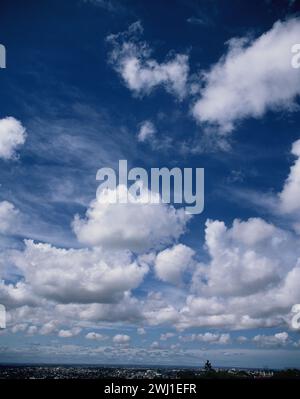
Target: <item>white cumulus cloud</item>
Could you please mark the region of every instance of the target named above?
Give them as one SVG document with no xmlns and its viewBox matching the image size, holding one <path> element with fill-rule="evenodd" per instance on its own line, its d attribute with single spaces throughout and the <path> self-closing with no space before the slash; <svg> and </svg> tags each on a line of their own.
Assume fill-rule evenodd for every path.
<svg viewBox="0 0 300 399">
<path fill-rule="evenodd" d="M 86 334 L 85 338 L 89 340 L 100 341 L 106 340 L 108 337 L 105 335 L 94 332 L 90 332 Z"/>
<path fill-rule="evenodd" d="M 131 259 L 131 255 L 127 252 L 112 254 L 104 254 L 102 250 L 97 248 L 91 250 L 87 249 L 62 249 L 56 248 L 48 244 L 36 243 L 28 240 L 24 242 L 26 246 L 24 251 L 15 251 L 12 256 L 12 261 L 23 273 L 25 282 L 24 285 L 29 287 L 32 292 L 39 296 L 62 303 L 91 303 L 95 302 L 104 303 L 110 303 L 118 301 L 123 298 L 125 292 L 137 287 L 142 281 L 144 276 L 148 270 L 146 265 L 140 266 Z"/>
<path fill-rule="evenodd" d="M 17 154 L 16 152 L 18 148 L 24 144 L 26 139 L 26 131 L 21 122 L 12 117 L 7 117 L 0 120 L 0 158 L 5 159 L 3 160 L 8 160 L 16 158 Z"/>
<path fill-rule="evenodd" d="M 125 345 L 129 344 L 130 340 L 131 340 L 130 336 L 129 336 L 125 334 L 116 334 L 113 338 L 113 343 L 117 344 L 118 345 Z"/>
<path fill-rule="evenodd" d="M 81 332 L 81 328 L 77 327 L 75 327 L 69 330 L 65 330 L 63 329 L 58 332 L 58 336 L 62 338 L 70 338 L 76 336 Z"/>
<path fill-rule="evenodd" d="M 185 245 L 181 244 L 177 244 L 170 248 L 165 249 L 158 254 L 155 261 L 155 270 L 158 277 L 160 279 L 163 281 L 175 284 L 180 284 L 182 279 L 182 275 L 183 273 L 191 263 L 194 252 L 193 250 Z"/>
<path fill-rule="evenodd" d="M 4 201 L 0 202 L 0 233 L 5 234 L 3 233 L 8 233 L 13 229 L 15 229 L 17 224 L 19 220 L 18 215 L 19 217 L 19 212 L 12 203 L 11 203 L 7 201 Z"/>
<path fill-rule="evenodd" d="M 287 332 L 282 332 L 272 335 L 257 335 L 253 338 L 253 342 L 258 346 L 263 347 L 274 347 L 283 346 L 287 344 L 288 342 L 289 336 Z"/>
<path fill-rule="evenodd" d="M 200 266 L 194 276 L 194 289 L 210 295 L 228 295 L 245 296 L 271 286 L 279 282 L 282 276 L 295 265 L 300 252 L 295 250 L 298 241 L 290 234 L 258 218 L 253 218 L 246 221 L 235 220 L 231 228 L 227 228 L 222 221 L 206 221 L 206 245 L 212 260 L 208 265 Z"/>
<path fill-rule="evenodd" d="M 293 166 L 291 167 L 289 175 L 285 183 L 282 191 L 279 195 L 280 203 L 280 210 L 285 213 L 292 213 L 300 210 L 300 140 L 295 141 L 293 144 L 291 153 L 297 158 Z"/>
<path fill-rule="evenodd" d="M 82 219 L 76 216 L 73 222 L 73 228 L 80 242 L 85 244 L 94 246 L 98 245 L 107 248 L 111 248 L 128 249 L 134 251 L 142 251 L 166 244 L 170 243 L 184 233 L 186 224 L 190 218 L 183 209 L 176 209 L 172 206 L 161 203 L 157 204 L 145 203 L 145 199 L 144 195 L 148 197 L 152 193 L 146 189 L 142 189 L 142 195 L 136 200 L 125 186 L 118 186 L 116 190 L 103 190 L 99 198 L 92 201 L 86 213 L 86 218 Z M 122 201 L 127 199 L 127 195 L 133 198 L 129 203 L 121 203 L 113 204 L 111 200 L 111 196 L 117 194 Z"/>
<path fill-rule="evenodd" d="M 216 126 L 223 133 L 228 133 L 234 129 L 238 121 L 251 117 L 257 118 L 261 117 L 269 110 L 291 110 L 298 108 L 295 103 L 296 98 L 300 93 L 300 77 L 299 70 L 292 68 L 291 64 L 292 56 L 291 49 L 294 44 L 299 42 L 300 30 L 300 18 L 291 18 L 290 20 L 276 22 L 272 28 L 253 41 L 246 38 L 231 39 L 228 44 L 228 52 L 207 72 L 203 74 L 204 86 L 201 90 L 201 96 L 193 106 L 193 115 L 200 122 Z"/>
</svg>

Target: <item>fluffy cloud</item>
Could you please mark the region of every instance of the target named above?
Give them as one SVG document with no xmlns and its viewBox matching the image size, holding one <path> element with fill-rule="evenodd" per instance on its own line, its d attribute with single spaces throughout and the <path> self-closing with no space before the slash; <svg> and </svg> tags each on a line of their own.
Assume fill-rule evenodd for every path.
<svg viewBox="0 0 300 399">
<path fill-rule="evenodd" d="M 222 296 L 206 298 L 191 295 L 187 298 L 186 305 L 181 309 L 177 311 L 177 319 L 175 319 L 175 324 L 178 329 L 185 329 L 191 327 L 213 327 L 233 329 L 247 329 L 265 327 L 276 327 L 290 324 L 291 318 L 291 309 L 294 304 L 299 302 L 300 298 L 299 289 L 299 282 L 300 270 L 299 266 L 295 266 L 275 287 L 262 287 L 260 291 L 243 297 L 237 296 Z"/>
<path fill-rule="evenodd" d="M 296 108 L 295 99 L 300 93 L 300 75 L 298 70 L 292 68 L 291 63 L 292 56 L 291 47 L 299 41 L 300 31 L 300 21 L 298 17 L 283 22 L 277 21 L 269 31 L 252 41 L 247 38 L 231 39 L 228 44 L 229 48 L 227 54 L 220 59 L 208 72 L 204 73 L 204 86 L 201 92 L 201 98 L 193 105 L 193 115 L 199 122 L 214 125 L 223 133 L 227 133 L 233 130 L 237 121 L 250 117 L 259 118 L 268 110 L 292 110 Z"/>
<path fill-rule="evenodd" d="M 282 221 L 299 235 L 300 231 L 300 204 L 299 200 L 300 196 L 300 140 L 296 140 L 292 145 L 291 151 L 291 155 L 296 158 L 284 183 L 282 190 L 275 194 L 250 191 L 245 192 L 241 191 L 237 193 L 240 200 L 250 201 L 253 205 L 258 206 L 277 217 L 280 217 Z"/>
<path fill-rule="evenodd" d="M 123 298 L 125 292 L 134 288 L 140 284 L 148 270 L 145 265 L 141 266 L 131 259 L 131 255 L 127 252 L 112 254 L 104 254 L 102 250 L 97 248 L 92 250 L 84 249 L 58 249 L 48 244 L 36 243 L 32 241 L 28 240 L 24 242 L 26 246 L 24 251 L 16 251 L 12 253 L 11 258 L 12 262 L 23 272 L 25 283 L 35 294 L 44 298 L 62 303 L 91 303 L 95 302 L 106 303 L 110 303 L 118 301 Z M 18 291 L 18 284 L 15 289 Z"/>
<path fill-rule="evenodd" d="M 190 248 L 182 244 L 177 244 L 171 248 L 161 251 L 157 256 L 155 262 L 155 266 L 156 276 L 163 281 L 175 284 L 180 284 L 182 280 L 182 274 L 192 262 L 192 258 L 195 252 Z"/>
<path fill-rule="evenodd" d="M 292 154 L 297 157 L 297 158 L 293 166 L 291 167 L 289 175 L 285 183 L 282 191 L 279 195 L 280 203 L 280 208 L 281 212 L 286 213 L 293 213 L 300 210 L 300 149 L 300 140 L 293 143 L 292 150 Z"/>
<path fill-rule="evenodd" d="M 38 331 L 38 330 L 37 326 L 29 326 L 27 330 L 27 334 L 30 335 L 35 335 Z"/>
<path fill-rule="evenodd" d="M 136 199 L 130 193 L 125 186 L 118 186 L 116 190 L 103 190 L 99 198 L 92 201 L 89 208 L 86 213 L 86 219 L 81 219 L 76 215 L 73 224 L 73 228 L 80 242 L 85 244 L 94 246 L 96 245 L 111 248 L 128 249 L 137 252 L 168 244 L 179 237 L 185 230 L 185 226 L 190 217 L 182 208 L 177 210 L 173 207 L 166 204 L 145 204 L 145 196 L 151 195 L 150 191 L 143 189 L 140 197 Z M 132 200 L 127 203 L 121 203 L 113 204 L 110 197 L 116 195 L 122 200 L 126 201 L 128 195 Z"/>
<path fill-rule="evenodd" d="M 125 334 L 118 334 L 113 337 L 113 342 L 118 345 L 125 345 L 129 344 L 130 340 L 131 340 L 130 336 L 129 336 Z"/>
<path fill-rule="evenodd" d="M 146 333 L 146 332 L 145 328 L 141 327 L 137 329 L 138 336 L 139 335 L 145 335 Z"/>
<path fill-rule="evenodd" d="M 81 304 L 56 304 L 55 310 L 59 316 L 69 320 L 80 320 L 87 323 L 89 321 L 93 323 L 104 322 L 112 323 L 119 322 L 137 323 L 143 320 L 143 316 L 140 302 L 128 292 L 125 292 L 122 300 L 118 303 L 103 303 Z"/>
<path fill-rule="evenodd" d="M 136 22 L 129 27 L 128 31 L 114 35 L 109 35 L 108 40 L 113 48 L 110 55 L 110 61 L 114 68 L 120 75 L 128 88 L 138 95 L 149 94 L 152 90 L 158 86 L 164 86 L 166 90 L 181 99 L 186 95 L 186 88 L 189 69 L 187 56 L 182 54 L 176 54 L 174 58 L 162 63 L 158 63 L 155 59 L 151 58 L 151 51 L 147 44 L 138 40 L 143 31 L 142 26 L 140 22 Z"/>
<path fill-rule="evenodd" d="M 48 335 L 54 333 L 57 329 L 57 324 L 58 324 L 57 320 L 52 320 L 44 324 L 40 330 L 40 334 L 43 335 Z"/>
<path fill-rule="evenodd" d="M 16 150 L 25 143 L 26 137 L 26 133 L 25 129 L 19 121 L 12 117 L 7 117 L 0 120 L 0 158 L 5 159 L 3 160 L 8 160 L 16 158 Z"/>
<path fill-rule="evenodd" d="M 196 341 L 207 344 L 218 344 L 225 345 L 229 343 L 230 341 L 230 334 L 226 333 L 221 334 L 215 333 L 207 332 L 203 334 L 194 334 L 186 336 L 180 336 L 180 340 L 184 342 L 191 342 Z"/>
<path fill-rule="evenodd" d="M 73 337 L 77 335 L 81 332 L 81 328 L 76 327 L 70 330 L 61 330 L 58 332 L 58 336 L 61 338 L 69 338 Z"/>
<path fill-rule="evenodd" d="M 152 122 L 147 120 L 148 121 L 144 121 L 141 125 L 138 134 L 138 141 L 143 142 L 144 142 L 150 139 L 155 135 L 156 131 L 156 129 L 153 123 Z"/>
<path fill-rule="evenodd" d="M 15 229 L 18 222 L 19 211 L 15 208 L 13 204 L 7 201 L 4 201 L 0 202 L 0 233 L 6 233 L 10 232 L 13 228 Z"/>
<path fill-rule="evenodd" d="M 8 306 L 8 327 L 20 326 L 20 320 L 28 320 L 23 331 L 28 334 L 30 326 L 35 326 L 30 333 L 70 335 L 74 329 L 82 328 L 97 329 L 100 323 L 127 323 L 146 326 L 164 325 L 182 330 L 193 327 L 239 329 L 283 326 L 290 322 L 292 305 L 300 302 L 300 255 L 299 236 L 290 231 L 284 230 L 260 218 L 253 218 L 243 221 L 237 219 L 228 227 L 223 221 L 211 220 L 206 221 L 204 250 L 208 260 L 199 263 L 195 262 L 193 250 L 185 245 L 177 244 L 163 250 L 159 247 L 175 240 L 183 233 L 187 221 L 185 213 L 166 205 L 124 204 L 115 205 L 104 201 L 99 203 L 95 201 L 88 210 L 86 220 L 77 219 L 78 225 L 73 227 L 81 239 L 82 228 L 87 228 L 84 234 L 92 245 L 102 244 L 103 248 L 97 247 L 86 249 L 59 249 L 47 244 L 38 244 L 26 240 L 24 250 L 8 251 L 10 255 L 3 256 L 2 263 L 14 264 L 16 275 L 23 277 L 17 282 L 0 282 L 0 302 Z M 149 293 L 148 297 L 135 298 L 131 291 L 142 283 L 149 266 L 153 265 L 157 277 L 166 283 L 179 284 L 184 274 L 184 284 L 180 288 L 164 285 L 163 293 Z M 195 342 L 229 343 L 230 337 L 226 334 L 196 334 Z M 136 255 L 118 248 L 127 248 L 141 251 L 156 247 L 153 251 Z M 296 180 L 293 168 L 282 192 L 287 192 L 288 185 Z M 91 333 L 87 339 L 101 340 L 95 333 Z M 293 153 L 298 156 L 298 144 L 293 145 Z M 120 195 L 128 194 L 125 188 L 121 188 Z M 256 338 L 257 343 L 267 339 Z M 116 249 L 108 251 L 103 247 Z"/>
<path fill-rule="evenodd" d="M 137 136 L 138 141 L 140 142 L 149 144 L 154 151 L 166 151 L 171 149 L 174 145 L 174 141 L 172 137 L 166 134 L 162 135 L 157 135 L 157 130 L 155 125 L 150 120 L 146 120 L 141 123 Z"/>
<path fill-rule="evenodd" d="M 207 221 L 205 235 L 207 248 L 211 257 L 211 261 L 209 265 L 200 266 L 194 276 L 194 290 L 209 295 L 216 295 L 245 296 L 271 287 L 280 281 L 282 276 L 296 264 L 300 251 L 296 249 L 299 241 L 290 234 L 258 218 L 252 218 L 245 222 L 234 220 L 232 228 L 228 229 L 222 221 Z"/>
<path fill-rule="evenodd" d="M 22 298 L 13 306 L 6 306 L 7 312 L 7 325 L 10 330 L 15 325 L 19 326 L 21 320 L 24 325 L 23 331 L 29 334 L 29 329 L 31 325 L 36 327 L 30 330 L 31 335 L 37 334 L 44 335 L 56 335 L 62 330 L 76 332 L 78 328 L 85 329 L 86 338 L 97 341 L 109 338 L 102 334 L 94 333 L 92 329 L 102 327 L 106 324 L 112 326 L 117 323 L 137 325 L 145 321 L 142 312 L 141 303 L 127 291 L 120 302 L 116 303 L 100 303 L 82 304 L 68 303 L 64 304 L 58 303 L 38 297 L 34 303 L 25 304 Z M 7 304 L 7 298 L 1 298 L 0 294 L 0 302 Z"/>
<path fill-rule="evenodd" d="M 27 326 L 27 324 L 25 323 L 19 323 L 21 324 L 16 324 L 11 328 L 11 332 L 14 334 L 20 332 L 24 332 L 26 330 Z"/>
<path fill-rule="evenodd" d="M 149 323 L 155 325 L 171 324 L 180 330 L 192 327 L 209 327 L 233 329 L 243 329 L 281 326 L 290 324 L 292 316 L 291 309 L 295 303 L 300 303 L 299 277 L 300 273 L 300 256 L 299 237 L 288 231 L 283 230 L 259 218 L 253 218 L 246 221 L 235 220 L 230 228 L 226 227 L 225 223 L 220 221 L 206 221 L 205 247 L 210 257 L 210 262 L 195 264 L 192 270 L 191 290 L 184 303 L 174 301 L 173 294 L 164 298 L 162 296 L 149 298 L 144 309 L 145 315 Z"/>
<path fill-rule="evenodd" d="M 10 283 L 5 283 L 5 280 L 0 280 L 0 303 L 5 305 L 7 309 L 14 308 L 22 306 L 36 306 L 38 303 L 38 297 L 33 293 L 31 289 L 28 285 L 21 281 L 17 282 L 16 284 Z"/>
<path fill-rule="evenodd" d="M 85 338 L 89 340 L 100 341 L 106 340 L 108 337 L 105 335 L 94 332 L 88 332 L 90 333 L 86 334 Z"/>
<path fill-rule="evenodd" d="M 169 339 L 174 337 L 175 335 L 175 334 L 171 332 L 166 332 L 168 333 L 164 333 L 160 335 L 160 339 L 161 341 L 165 341 Z"/>
<path fill-rule="evenodd" d="M 150 346 L 150 349 L 157 350 L 157 349 L 161 349 L 160 346 L 159 342 L 157 341 L 153 341 Z"/>
<path fill-rule="evenodd" d="M 263 347 L 276 347 L 283 346 L 287 344 L 289 339 L 289 336 L 287 332 L 280 332 L 282 333 L 277 333 L 274 335 L 257 335 L 253 338 L 253 342 L 258 346 Z"/>
</svg>

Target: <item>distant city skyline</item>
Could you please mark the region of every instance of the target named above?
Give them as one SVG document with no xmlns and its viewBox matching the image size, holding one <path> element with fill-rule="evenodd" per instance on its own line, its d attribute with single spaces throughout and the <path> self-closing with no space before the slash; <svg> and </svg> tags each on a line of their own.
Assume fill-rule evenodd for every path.
<svg viewBox="0 0 300 399">
<path fill-rule="evenodd" d="M 300 366 L 299 310 L 300 306 L 300 71 L 299 67 L 300 31 L 299 1 L 233 1 L 181 0 L 167 1 L 109 0 L 35 1 L 17 2 L 2 0 L 0 7 L 0 51 L 0 193 L 0 305 L 5 306 L 6 326 L 0 332 L 0 363 L 143 364 L 201 367 L 208 358 L 215 367 L 283 368 Z M 204 209 L 202 185 L 198 185 L 197 212 L 186 212 L 189 205 L 171 200 L 157 204 L 111 203 L 116 194 L 123 200 L 130 195 L 130 185 L 114 185 L 114 176 L 99 202 L 97 172 L 104 169 L 118 172 L 121 159 L 130 170 L 137 167 L 147 183 L 139 193 L 158 195 L 150 183 L 153 168 L 204 171 Z M 166 194 L 179 194 L 167 186 Z"/>
</svg>

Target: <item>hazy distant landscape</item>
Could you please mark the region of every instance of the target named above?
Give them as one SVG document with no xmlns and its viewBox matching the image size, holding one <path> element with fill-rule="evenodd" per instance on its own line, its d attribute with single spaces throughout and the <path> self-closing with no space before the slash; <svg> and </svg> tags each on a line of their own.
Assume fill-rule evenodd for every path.
<svg viewBox="0 0 300 399">
<path fill-rule="evenodd" d="M 226 369 L 222 368 L 208 369 L 206 367 L 200 368 L 194 368 L 139 366 L 117 366 L 71 365 L 0 365 L 0 379 L 97 379 L 183 379 L 262 379 L 300 379 L 300 370 L 296 369 L 277 370 L 261 369 L 242 369 L 236 368 Z"/>
</svg>

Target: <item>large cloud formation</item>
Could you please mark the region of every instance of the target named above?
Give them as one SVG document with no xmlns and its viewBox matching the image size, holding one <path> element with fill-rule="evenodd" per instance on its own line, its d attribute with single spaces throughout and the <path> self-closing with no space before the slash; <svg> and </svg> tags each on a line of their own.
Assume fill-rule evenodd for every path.
<svg viewBox="0 0 300 399">
<path fill-rule="evenodd" d="M 197 262 L 194 250 L 183 244 L 174 243 L 183 231 L 186 221 L 183 214 L 180 218 L 171 206 L 153 205 L 154 212 L 149 204 L 112 204 L 101 201 L 91 205 L 92 212 L 83 220 L 77 219 L 77 233 L 80 239 L 81 228 L 87 228 L 86 235 L 95 245 L 88 249 L 61 249 L 45 244 L 26 241 L 24 250 L 9 251 L 3 262 L 9 261 L 23 278 L 15 283 L 0 283 L 0 301 L 10 308 L 12 325 L 27 311 L 32 318 L 31 307 L 35 308 L 35 314 L 39 316 L 37 324 L 43 320 L 45 325 L 51 326 L 51 331 L 71 330 L 79 325 L 74 325 L 74 318 L 80 324 L 84 322 L 96 323 L 103 321 L 112 323 L 117 321 L 155 325 L 167 325 L 182 330 L 192 327 L 239 329 L 282 326 L 290 322 L 292 305 L 300 302 L 300 238 L 295 232 L 282 229 L 260 218 L 251 218 L 245 221 L 235 219 L 229 228 L 223 221 L 207 220 L 205 230 L 205 250 L 209 259 L 205 262 Z M 160 293 L 150 292 L 146 298 L 135 298 L 131 292 L 141 284 L 145 275 L 153 265 L 158 279 L 166 286 L 175 284 L 182 287 L 175 298 L 176 290 L 162 289 Z M 284 186 L 282 193 L 291 181 L 296 182 L 292 166 L 290 176 Z M 158 213 L 166 229 L 156 226 Z M 140 255 L 136 257 L 124 247 L 134 250 L 139 249 Z M 115 251 L 110 249 L 115 239 Z M 297 148 L 297 141 L 293 147 L 293 154 Z M 29 326 L 31 334 L 35 329 Z M 94 224 L 90 230 L 90 220 Z M 170 240 L 174 245 L 168 247 Z M 36 331 L 42 331 L 40 326 Z"/>
<path fill-rule="evenodd" d="M 285 21 L 277 21 L 271 29 L 253 41 L 246 37 L 231 39 L 228 43 L 228 52 L 207 72 L 203 76 L 203 87 L 201 91 L 201 96 L 195 103 L 192 110 L 195 118 L 201 123 L 205 123 L 216 126 L 221 133 L 231 132 L 235 127 L 237 122 L 245 118 L 252 117 L 257 118 L 262 117 L 267 110 L 286 110 L 291 111 L 298 108 L 295 102 L 296 98 L 300 93 L 300 77 L 299 70 L 292 68 L 291 62 L 292 58 L 291 48 L 294 44 L 299 42 L 300 30 L 300 21 L 298 17 Z"/>
<path fill-rule="evenodd" d="M 145 264 L 141 266 L 131 259 L 131 255 L 127 252 L 111 254 L 105 254 L 100 248 L 88 249 L 59 249 L 48 244 L 36 243 L 27 239 L 24 251 L 15 251 L 10 258 L 23 274 L 25 283 L 29 285 L 33 293 L 44 298 L 62 303 L 113 303 L 121 300 L 125 292 L 139 286 L 148 270 Z"/>
<path fill-rule="evenodd" d="M 127 249 L 138 252 L 168 244 L 177 239 L 184 233 L 186 224 L 190 218 L 183 209 L 176 209 L 172 206 L 161 203 L 155 204 L 145 203 L 144 196 L 150 196 L 151 192 L 144 188 L 141 196 L 135 199 L 130 192 L 125 186 L 119 186 L 114 190 L 103 190 L 99 197 L 91 202 L 90 206 L 86 213 L 86 218 L 82 219 L 77 215 L 73 222 L 73 228 L 80 242 L 89 245 L 96 246 L 104 246 L 107 248 Z M 125 202 L 128 196 L 133 199 L 127 203 L 112 203 L 112 199 L 116 194 L 121 201 Z"/>
<path fill-rule="evenodd" d="M 168 205 L 159 204 L 155 205 L 140 203 L 112 204 L 106 196 L 107 201 L 96 201 L 91 204 L 85 219 L 76 218 L 73 225 L 79 239 L 90 246 L 86 249 L 64 249 L 27 240 L 23 249 L 2 251 L 0 264 L 11 265 L 11 275 L 5 278 L 0 267 L 0 302 L 8 308 L 8 324 L 10 332 L 27 334 L 56 335 L 62 339 L 75 337 L 83 332 L 89 340 L 100 341 L 104 335 L 94 330 L 104 323 L 112 325 L 128 324 L 136 327 L 165 326 L 182 331 L 190 328 L 247 329 L 266 327 L 289 327 L 293 305 L 300 302 L 300 238 L 296 231 L 285 229 L 261 218 L 237 219 L 229 226 L 220 220 L 207 220 L 205 227 L 205 241 L 200 263 L 195 250 L 177 241 L 184 231 L 187 220 L 185 214 Z M 292 194 L 298 192 L 297 158 L 281 191 L 277 196 L 278 213 L 282 214 L 282 202 L 289 204 L 290 185 Z M 274 335 L 256 335 L 250 342 L 260 347 L 279 347 L 293 345 L 287 332 L 283 331 Z M 228 345 L 232 339 L 226 332 L 204 332 L 191 337 L 192 341 L 210 345 Z M 135 295 L 137 287 L 143 290 L 143 279 L 152 268 L 159 285 L 158 292 L 151 286 L 152 291 L 146 288 L 147 295 Z M 130 339 L 122 336 L 114 339 L 116 345 L 130 345 Z M 299 216 L 299 210 L 292 205 L 285 210 Z M 174 331 L 168 336 L 173 344 L 179 337 Z M 292 146 L 292 154 L 298 156 L 298 141 Z M 124 187 L 117 187 L 121 195 L 129 194 Z M 189 337 L 181 338 L 180 343 L 189 342 Z M 4 204 L 4 209 L 13 209 L 10 205 Z"/>
<path fill-rule="evenodd" d="M 297 229 L 283 229 L 261 218 L 250 218 L 246 220 L 235 219 L 230 227 L 220 220 L 206 220 L 204 248 L 210 260 L 197 263 L 192 252 L 182 260 L 179 255 L 173 257 L 174 270 L 170 269 L 168 260 L 172 258 L 179 246 L 162 251 L 156 258 L 155 268 L 159 278 L 166 282 L 172 283 L 177 282 L 181 272 L 188 270 L 187 265 L 192 261 L 193 266 L 190 270 L 191 280 L 187 287 L 187 295 L 184 302 L 180 296 L 177 304 L 168 296 L 151 297 L 145 305 L 145 312 L 150 324 L 157 325 L 171 324 L 180 330 L 192 327 L 210 327 L 236 329 L 244 329 L 290 325 L 292 317 L 292 309 L 295 304 L 300 303 L 300 238 Z M 298 157 L 281 191 L 277 196 L 277 217 L 285 212 L 289 213 L 294 221 L 300 221 L 298 202 L 294 201 L 299 191 L 300 181 L 298 174 Z M 298 156 L 298 140 L 292 146 L 292 154 Z M 182 246 L 181 251 L 189 253 L 188 247 Z M 257 338 L 257 342 L 262 338 Z"/>
<path fill-rule="evenodd" d="M 254 218 L 243 222 L 235 219 L 232 227 L 228 229 L 222 221 L 207 221 L 205 234 L 207 248 L 211 257 L 211 261 L 209 265 L 200 266 L 194 279 L 194 284 L 197 289 L 206 294 L 215 295 L 225 295 L 245 296 L 273 286 L 295 265 L 300 254 L 296 249 L 300 241 L 287 232 L 281 230 L 259 218 Z"/>
<path fill-rule="evenodd" d="M 184 232 L 186 224 L 190 217 L 184 213 L 183 209 L 178 210 L 166 204 L 144 204 L 141 196 L 135 203 L 123 204 L 110 204 L 109 192 L 103 192 L 104 198 L 93 201 L 87 212 L 86 219 L 75 218 L 73 225 L 80 241 L 88 244 L 88 248 L 75 249 L 58 248 L 46 243 L 37 243 L 31 240 L 25 240 L 23 249 L 7 249 L 1 253 L 1 265 L 10 265 L 10 272 L 5 276 L 4 269 L 0 269 L 0 302 L 7 307 L 9 324 L 14 332 L 23 331 L 30 335 L 37 334 L 56 334 L 61 338 L 70 338 L 80 333 L 82 324 L 90 323 L 94 326 L 100 322 L 114 323 L 119 322 L 135 323 L 145 320 L 139 301 L 132 295 L 132 291 L 140 286 L 149 269 L 148 260 L 154 256 L 155 251 L 175 241 Z M 0 206 L 3 211 L 3 231 L 7 231 L 8 221 L 4 211 L 15 211 L 11 204 L 5 202 Z M 130 194 L 125 187 L 118 187 L 116 191 L 122 196 Z M 154 252 L 143 255 L 143 251 L 150 249 Z M 133 252 L 141 252 L 141 256 L 136 257 Z M 143 190 L 144 195 L 151 193 Z M 20 319 L 28 321 L 20 323 Z"/>
<path fill-rule="evenodd" d="M 300 31 L 300 18 L 291 18 L 284 21 L 277 21 L 269 31 L 254 39 L 249 36 L 230 39 L 227 43 L 228 48 L 226 53 L 207 71 L 202 71 L 200 81 L 196 82 L 189 74 L 188 57 L 182 54 L 177 54 L 170 60 L 160 64 L 150 56 L 152 52 L 148 45 L 139 38 L 144 29 L 139 21 L 131 25 L 128 31 L 109 36 L 108 40 L 112 47 L 110 54 L 110 61 L 114 68 L 120 75 L 128 88 L 138 95 L 148 94 L 155 88 L 161 85 L 180 99 L 187 97 L 191 102 L 195 95 L 200 95 L 192 105 L 192 114 L 199 123 L 207 125 L 222 134 L 227 134 L 234 130 L 238 122 L 246 118 L 260 118 L 268 111 L 293 111 L 298 109 L 296 99 L 300 92 L 300 77 L 298 69 L 292 67 L 292 46 L 299 41 Z"/>
</svg>

